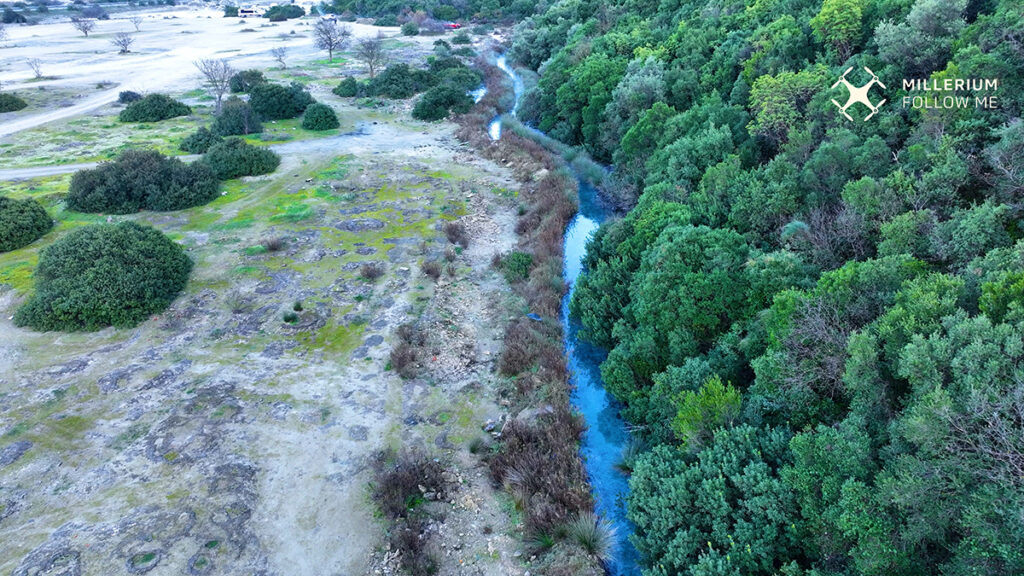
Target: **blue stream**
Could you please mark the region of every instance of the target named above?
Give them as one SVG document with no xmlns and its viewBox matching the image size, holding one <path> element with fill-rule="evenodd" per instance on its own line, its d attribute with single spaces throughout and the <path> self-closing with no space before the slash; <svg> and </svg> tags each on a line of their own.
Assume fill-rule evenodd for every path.
<svg viewBox="0 0 1024 576">
<path fill-rule="evenodd" d="M 600 200 L 598 191 L 575 173 L 579 186 L 579 210 L 567 226 L 564 237 L 563 276 L 570 289 L 562 301 L 561 316 L 565 337 L 565 347 L 573 390 L 571 397 L 574 406 L 584 417 L 587 429 L 582 440 L 581 451 L 595 499 L 596 512 L 615 528 L 616 546 L 607 568 L 612 576 L 634 576 L 640 573 L 636 550 L 627 539 L 633 528 L 625 516 L 625 500 L 628 493 L 628 477 L 615 466 L 621 461 L 624 448 L 629 443 L 629 434 L 620 416 L 617 402 L 605 389 L 600 376 L 599 366 L 606 356 L 606 352 L 578 338 L 580 324 L 569 317 L 569 303 L 575 283 L 581 272 L 588 240 L 608 215 Z M 501 55 L 496 64 L 512 78 L 515 96 L 514 116 L 523 92 L 523 82 Z M 499 140 L 501 133 L 501 116 L 492 121 L 488 129 L 492 139 Z"/>
</svg>

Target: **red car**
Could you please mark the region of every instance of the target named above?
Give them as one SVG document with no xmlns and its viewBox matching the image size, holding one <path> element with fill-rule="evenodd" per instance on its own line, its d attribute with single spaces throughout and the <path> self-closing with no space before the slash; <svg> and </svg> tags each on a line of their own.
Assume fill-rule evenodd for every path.
<svg viewBox="0 0 1024 576">
<path fill-rule="evenodd" d="M 447 22 L 449 23 L 445 23 L 445 28 L 455 30 L 455 29 L 459 29 L 463 26 L 459 23 L 453 22 Z"/>
</svg>

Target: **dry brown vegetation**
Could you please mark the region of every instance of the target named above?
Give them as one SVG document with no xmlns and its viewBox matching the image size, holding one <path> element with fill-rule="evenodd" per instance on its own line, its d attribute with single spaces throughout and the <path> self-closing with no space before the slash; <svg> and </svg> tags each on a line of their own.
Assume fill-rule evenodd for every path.
<svg viewBox="0 0 1024 576">
<path fill-rule="evenodd" d="M 508 324 L 498 367 L 501 374 L 510 378 L 514 385 L 513 409 L 520 409 L 519 416 L 506 425 L 501 435 L 500 450 L 488 459 L 494 482 L 510 492 L 523 512 L 528 539 L 553 534 L 578 514 L 592 511 L 593 504 L 578 447 L 584 425 L 571 412 L 569 401 L 569 378 L 563 348 L 563 336 L 559 316 L 561 300 L 565 290 L 562 274 L 563 238 L 565 227 L 576 211 L 577 183 L 564 167 L 564 162 L 539 144 L 506 129 L 497 143 L 491 140 L 486 129 L 491 118 L 508 109 L 510 88 L 505 74 L 482 58 L 476 64 L 484 73 L 489 93 L 468 113 L 459 118 L 458 137 L 475 147 L 484 157 L 506 164 L 523 184 L 520 194 L 525 206 L 515 228 L 520 238 L 517 250 L 533 255 L 528 281 L 514 283 L 513 290 L 526 301 L 530 311 L 542 316 L 540 321 L 523 318 Z"/>
</svg>

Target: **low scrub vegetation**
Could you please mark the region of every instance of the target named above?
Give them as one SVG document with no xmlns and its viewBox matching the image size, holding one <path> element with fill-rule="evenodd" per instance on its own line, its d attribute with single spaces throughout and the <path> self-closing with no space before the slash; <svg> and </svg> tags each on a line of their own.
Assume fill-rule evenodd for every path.
<svg viewBox="0 0 1024 576">
<path fill-rule="evenodd" d="M 80 170 L 73 175 L 66 200 L 68 208 L 81 212 L 124 214 L 145 210 L 169 211 L 205 204 L 217 196 L 219 189 L 218 178 L 210 167 L 200 162 L 186 164 L 176 159 L 166 157 L 153 150 L 129 150 L 122 153 L 112 162 L 104 163 L 93 169 Z"/>
<path fill-rule="evenodd" d="M 204 156 L 202 162 L 209 166 L 217 177 L 223 180 L 241 177 L 265 174 L 273 172 L 280 165 L 280 157 L 271 150 L 254 146 L 239 138 L 229 138 L 211 147 Z"/>
<path fill-rule="evenodd" d="M 120 112 L 119 117 L 120 122 L 156 122 L 168 119 L 191 114 L 191 108 L 183 103 L 162 94 L 152 94 L 132 102 Z"/>
<path fill-rule="evenodd" d="M 399 559 L 402 568 L 412 576 L 431 576 L 437 573 L 439 565 L 437 551 L 433 549 L 429 533 L 426 529 L 428 525 L 428 515 L 422 506 L 430 500 L 443 500 L 447 487 L 443 477 L 443 465 L 419 451 L 387 451 L 378 455 L 374 468 L 374 480 L 372 486 L 372 498 L 390 524 L 388 534 L 391 548 L 401 552 Z"/>
<path fill-rule="evenodd" d="M 260 133 L 264 130 L 258 117 L 251 107 L 248 102 L 232 96 L 223 103 L 221 111 L 214 119 L 210 129 L 219 136 L 236 136 Z"/>
<path fill-rule="evenodd" d="M 287 86 L 270 83 L 264 83 L 253 86 L 250 91 L 249 103 L 252 108 L 263 120 L 275 120 L 299 117 L 314 100 L 301 84 L 293 83 Z"/>
<path fill-rule="evenodd" d="M 339 85 L 332 89 L 332 93 L 340 97 L 356 97 L 359 93 L 359 89 L 360 87 L 358 82 L 353 76 L 348 76 L 340 82 Z"/>
<path fill-rule="evenodd" d="M 426 336 L 420 329 L 413 324 L 403 324 L 396 329 L 395 334 L 397 338 L 390 353 L 389 362 L 391 369 L 395 370 L 401 377 L 406 379 L 415 377 L 420 366 L 419 362 L 425 354 Z"/>
<path fill-rule="evenodd" d="M 412 116 L 417 119 L 427 121 L 434 121 L 443 119 L 452 113 L 466 113 L 473 104 L 473 99 L 463 91 L 447 86 L 437 86 L 427 91 L 417 102 L 412 112 Z"/>
<path fill-rule="evenodd" d="M 132 91 L 121 91 L 118 96 L 118 103 L 123 104 L 129 104 L 137 101 L 143 98 L 142 94 Z"/>
<path fill-rule="evenodd" d="M 0 92 L 0 113 L 16 111 L 26 108 L 28 103 L 20 97 L 14 94 L 4 92 Z"/>
<path fill-rule="evenodd" d="M 179 146 L 181 150 L 194 154 L 203 154 L 213 145 L 223 142 L 223 138 L 215 134 L 205 127 L 199 127 L 197 131 L 185 138 Z"/>
<path fill-rule="evenodd" d="M 31 243 L 47 233 L 53 227 L 53 222 L 46 210 L 37 200 L 29 198 L 23 199 L 15 199 L 0 195 L 0 253 L 18 249 Z"/>
<path fill-rule="evenodd" d="M 229 88 L 232 93 L 246 93 L 250 91 L 252 87 L 258 84 L 266 83 L 267 81 L 262 71 L 253 69 L 250 69 L 237 72 L 229 78 Z"/>
<path fill-rule="evenodd" d="M 320 103 L 313 103 L 304 111 L 302 122 L 302 128 L 307 130 L 316 131 L 320 131 L 334 129 L 339 127 L 340 123 L 335 112 L 330 106 Z"/>
<path fill-rule="evenodd" d="M 43 331 L 60 330 L 94 330 L 109 326 L 123 328 L 137 325 L 151 315 L 163 311 L 186 285 L 192 264 L 182 248 L 156 229 L 131 222 L 122 222 L 117 224 L 99 224 L 73 230 L 42 250 L 35 274 L 36 281 L 35 290 L 29 299 L 14 315 L 15 324 Z"/>
</svg>

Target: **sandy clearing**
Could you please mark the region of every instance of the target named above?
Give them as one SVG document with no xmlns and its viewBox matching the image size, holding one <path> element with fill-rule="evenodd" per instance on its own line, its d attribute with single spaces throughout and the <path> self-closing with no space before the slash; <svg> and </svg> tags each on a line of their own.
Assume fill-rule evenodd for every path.
<svg viewBox="0 0 1024 576">
<path fill-rule="evenodd" d="M 57 120 L 83 114 L 114 101 L 121 90 L 132 90 L 145 93 L 198 84 L 202 81 L 192 62 L 205 58 L 226 58 L 238 69 L 252 66 L 269 67 L 274 63 L 269 51 L 276 47 L 287 47 L 291 61 L 308 60 L 319 56 L 308 34 L 313 21 L 309 18 L 273 23 L 264 20 L 224 18 L 221 12 L 208 9 L 189 9 L 145 14 L 145 20 L 129 55 L 119 55 L 109 41 L 117 32 L 133 32 L 133 26 L 123 18 L 97 22 L 96 30 L 85 38 L 66 21 L 32 26 L 8 27 L 10 38 L 0 53 L 0 80 L 8 90 L 95 84 L 102 81 L 116 83 L 116 87 L 90 95 L 74 105 L 21 117 L 0 123 L 0 137 Z M 378 34 L 397 35 L 397 29 L 350 23 L 354 37 L 358 38 Z M 39 59 L 45 79 L 33 81 L 33 74 L 26 62 L 30 59 Z"/>
</svg>

